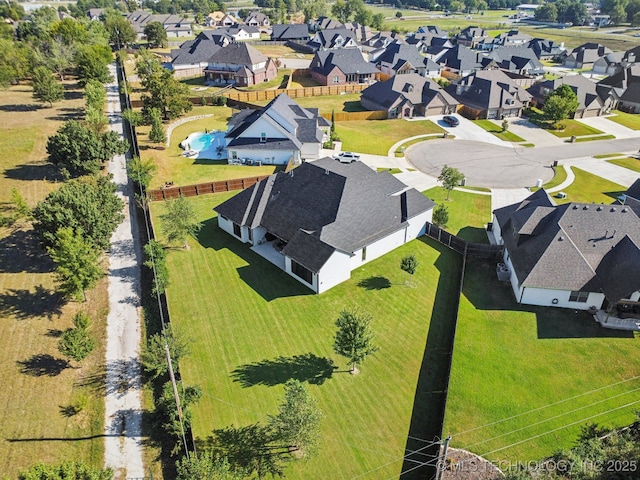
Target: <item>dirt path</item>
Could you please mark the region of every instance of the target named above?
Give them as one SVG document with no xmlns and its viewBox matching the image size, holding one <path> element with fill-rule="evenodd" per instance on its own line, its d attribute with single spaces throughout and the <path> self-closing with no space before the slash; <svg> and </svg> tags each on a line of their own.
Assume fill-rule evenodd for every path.
<svg viewBox="0 0 640 480">
<path fill-rule="evenodd" d="M 125 203 L 124 211 L 125 219 L 112 236 L 109 258 L 109 299 L 110 309 L 107 320 L 105 426 L 105 465 L 116 470 L 115 480 L 120 480 L 144 477 L 144 472 L 141 422 L 142 416 L 141 393 L 141 373 L 138 359 L 141 333 L 140 326 L 140 273 L 139 269 L 140 249 L 135 223 L 130 220 L 134 211 L 133 190 L 126 173 L 126 161 L 124 156 L 118 155 L 109 162 L 108 169 L 118 187 L 118 195 Z M 122 123 L 117 81 L 107 86 L 110 128 L 122 135 Z M 116 78 L 115 64 L 110 67 L 112 75 Z"/>
</svg>

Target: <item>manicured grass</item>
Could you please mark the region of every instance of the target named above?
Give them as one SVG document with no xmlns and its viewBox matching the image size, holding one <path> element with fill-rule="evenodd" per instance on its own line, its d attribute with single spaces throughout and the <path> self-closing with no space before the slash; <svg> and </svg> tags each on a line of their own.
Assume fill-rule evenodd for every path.
<svg viewBox="0 0 640 480">
<path fill-rule="evenodd" d="M 597 129 L 582 123 L 574 119 L 566 119 L 559 122 L 566 127 L 562 130 L 558 130 L 548 129 L 547 131 L 558 137 L 563 138 L 575 136 L 595 135 L 605 133 Z"/>
<path fill-rule="evenodd" d="M 169 147 L 165 149 L 156 149 L 156 145 L 148 142 L 148 133 L 149 127 L 139 127 L 138 132 L 142 159 L 153 159 L 158 169 L 152 180 L 150 188 L 154 189 L 158 188 L 166 182 L 171 181 L 176 185 L 189 185 L 214 181 L 272 174 L 275 170 L 275 166 L 256 166 L 228 165 L 226 161 L 199 159 L 190 158 L 182 156 L 183 149 L 178 145 L 192 133 L 208 130 L 226 130 L 227 122 L 231 115 L 231 109 L 226 107 L 194 107 L 189 116 L 213 113 L 215 116 L 184 123 L 173 130 Z"/>
<path fill-rule="evenodd" d="M 640 172 L 640 161 L 638 158 L 629 157 L 625 158 L 611 160 L 607 160 L 607 162 L 632 170 L 636 172 Z"/>
<path fill-rule="evenodd" d="M 257 44 L 252 46 L 262 53 L 268 57 L 275 58 L 299 58 L 312 59 L 314 55 L 308 54 L 302 54 L 296 51 L 285 45 L 263 45 Z M 286 68 L 286 61 L 281 68 Z"/>
<path fill-rule="evenodd" d="M 3 327 L 0 333 L 0 364 L 4 366 L 0 386 L 0 469 L 3 478 L 16 478 L 18 471 L 38 461 L 52 463 L 75 458 L 100 467 L 104 462 L 104 393 L 103 389 L 105 321 L 108 307 L 106 278 L 88 293 L 88 302 L 63 304 L 58 295 L 51 264 L 30 224 L 24 223 L 11 228 L 0 228 L 0 315 Z M 16 187 L 31 208 L 61 184 L 57 169 L 45 162 L 47 137 L 55 133 L 65 120 L 78 117 L 84 106 L 81 90 L 72 82 L 65 81 L 67 100 L 54 104 L 54 108 L 43 108 L 32 100 L 32 87 L 25 85 L 13 86 L 0 92 L 0 208 L 2 214 L 8 208 L 12 189 Z M 58 335 L 71 325 L 71 318 L 80 309 L 92 317 L 92 332 L 99 347 L 77 368 L 69 368 L 57 349 Z M 83 402 L 86 407 L 79 413 L 69 416 L 69 406 Z"/>
<path fill-rule="evenodd" d="M 536 38 L 543 38 L 555 41 L 559 43 L 564 42 L 566 47 L 572 48 L 582 44 L 587 41 L 602 44 L 614 51 L 626 51 L 636 46 L 640 45 L 640 41 L 637 37 L 633 37 L 628 35 L 610 34 L 600 32 L 591 27 L 574 27 L 562 29 L 554 28 L 541 28 L 537 26 L 528 26 L 520 24 L 517 29 L 522 33 L 527 33 Z"/>
<path fill-rule="evenodd" d="M 525 142 L 526 140 L 519 136 L 509 131 L 503 132 L 501 127 L 497 125 L 490 120 L 476 120 L 472 122 L 491 133 L 498 138 L 504 141 L 513 142 Z"/>
<path fill-rule="evenodd" d="M 546 456 L 559 449 L 572 447 L 583 425 L 594 422 L 609 427 L 628 425 L 633 421 L 637 404 L 607 413 L 607 411 L 638 400 L 637 391 L 640 387 L 640 379 L 636 378 L 640 369 L 640 346 L 638 337 L 628 332 L 603 329 L 588 314 L 568 309 L 537 307 L 516 304 L 510 284 L 497 282 L 494 264 L 471 260 L 467 264 L 460 308 L 444 431 L 444 435 L 452 435 L 451 446 L 469 449 L 494 461 L 530 461 Z"/>
<path fill-rule="evenodd" d="M 449 213 L 449 221 L 445 229 L 469 241 L 488 243 L 488 239 L 484 229 L 485 224 L 491 221 L 491 195 L 477 194 L 454 190 L 450 192 L 450 200 L 446 200 L 447 196 L 447 191 L 441 187 L 434 187 L 424 192 L 425 195 L 436 203 L 446 205 Z"/>
<path fill-rule="evenodd" d="M 479 25 L 488 30 L 504 30 L 507 18 L 504 16 L 508 16 L 516 12 L 507 10 L 485 11 L 483 15 L 476 13 L 471 14 L 470 19 L 464 14 L 454 14 L 447 16 L 441 11 L 419 11 L 417 15 L 409 15 L 410 10 L 372 6 L 370 7 L 374 14 L 380 11 L 384 12 L 387 17 L 384 24 L 384 28 L 388 30 L 395 29 L 402 32 L 416 31 L 418 27 L 425 25 L 436 25 L 451 32 L 458 31 L 465 28 L 470 25 Z M 402 12 L 404 20 L 396 19 L 395 14 L 398 10 Z"/>
<path fill-rule="evenodd" d="M 613 116 L 607 117 L 608 120 L 613 121 L 633 130 L 640 130 L 640 115 L 636 114 L 631 114 L 619 111 L 613 111 L 617 115 Z"/>
<path fill-rule="evenodd" d="M 322 479 L 329 477 L 350 479 L 358 476 L 384 479 L 399 476 L 412 417 L 417 412 L 428 412 L 431 405 L 413 402 L 426 396 L 416 388 L 428 336 L 438 336 L 438 332 L 430 331 L 430 318 L 450 318 L 454 304 L 459 257 L 444 247 L 435 248 L 428 240 L 411 242 L 353 272 L 350 280 L 320 295 L 313 295 L 309 290 L 218 228 L 212 208 L 232 195 L 217 194 L 190 199 L 205 223 L 198 240 L 189 240 L 190 250 L 172 249 L 167 260 L 172 277 L 168 293 L 172 325 L 180 332 L 193 339 L 192 354 L 181 362 L 182 377 L 187 384 L 199 384 L 205 393 L 194 411 L 194 430 L 197 437 L 204 438 L 214 429 L 233 425 L 240 427 L 267 420 L 267 415 L 275 413 L 283 394 L 282 383 L 292 377 L 307 380 L 315 378 L 309 386 L 326 417 L 322 422 L 320 446 L 317 456 L 307 461 L 292 462 L 286 469 L 286 479 Z M 335 319 L 343 308 L 364 308 L 374 316 L 372 325 L 380 350 L 363 364 L 359 376 L 348 375 L 346 361 L 332 352 Z M 421 261 L 413 280 L 416 288 L 405 288 L 406 274 L 399 269 L 400 259 L 411 252 Z M 294 356 L 312 354 L 312 362 L 302 365 Z M 155 219 L 164 206 L 155 202 L 151 207 Z M 336 370 L 327 372 L 323 359 L 335 362 Z"/>
<path fill-rule="evenodd" d="M 603 159 L 615 157 L 619 157 L 624 155 L 625 154 L 617 153 L 611 153 L 609 154 L 605 154 L 595 155 L 592 157 L 599 159 Z"/>
<path fill-rule="evenodd" d="M 544 188 L 548 190 L 557 186 L 563 183 L 567 178 L 567 173 L 566 169 L 562 166 L 554 167 L 554 177 L 548 182 L 543 185 Z"/>
<path fill-rule="evenodd" d="M 524 143 L 519 146 L 530 148 L 535 147 L 535 144 L 531 143 Z"/>
<path fill-rule="evenodd" d="M 433 136 L 427 136 L 411 140 L 404 143 L 396 150 L 396 157 L 403 157 L 408 147 L 421 142 L 430 140 L 438 138 L 441 138 L 441 136 L 437 134 Z M 456 138 L 450 135 L 448 138 Z M 404 149 L 404 152 L 401 150 Z"/>
<path fill-rule="evenodd" d="M 598 203 L 611 204 L 618 196 L 626 191 L 626 188 L 618 184 L 609 181 L 585 171 L 576 167 L 571 167 L 575 175 L 575 180 L 570 186 L 563 190 L 568 196 L 564 199 L 554 198 L 554 201 L 559 204 L 573 202 Z"/>
<path fill-rule="evenodd" d="M 355 93 L 353 94 L 322 96 L 304 97 L 296 98 L 295 101 L 304 108 L 315 108 L 319 109 L 320 113 L 331 113 L 332 111 L 339 112 L 352 112 L 367 111 L 360 104 L 360 93 Z M 258 105 L 265 105 L 270 102 L 268 101 L 264 101 L 252 102 Z"/>
<path fill-rule="evenodd" d="M 378 120 L 336 122 L 336 130 L 343 143 L 344 150 L 381 155 L 387 155 L 390 148 L 396 143 L 404 138 L 425 134 L 444 133 L 443 129 L 431 121 L 427 120 L 415 121 L 408 121 L 400 119 Z"/>
<path fill-rule="evenodd" d="M 585 137 L 580 137 L 576 139 L 576 143 L 591 141 L 616 139 L 614 138 L 617 138 L 613 135 L 601 135 L 597 136 Z"/>
<path fill-rule="evenodd" d="M 398 168 L 377 168 L 377 172 L 386 171 L 391 174 L 398 174 L 403 172 Z"/>
</svg>

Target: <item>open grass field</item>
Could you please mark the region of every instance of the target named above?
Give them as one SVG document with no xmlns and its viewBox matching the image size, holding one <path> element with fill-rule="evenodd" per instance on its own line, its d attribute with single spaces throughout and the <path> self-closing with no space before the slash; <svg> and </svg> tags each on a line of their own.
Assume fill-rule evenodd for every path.
<svg viewBox="0 0 640 480">
<path fill-rule="evenodd" d="M 157 146 L 148 141 L 148 131 L 150 127 L 138 127 L 138 133 L 142 159 L 153 159 L 158 169 L 152 180 L 150 188 L 154 189 L 158 188 L 166 182 L 171 181 L 176 185 L 189 185 L 213 181 L 271 174 L 275 171 L 275 166 L 254 166 L 228 165 L 226 161 L 194 159 L 182 156 L 183 149 L 178 145 L 190 134 L 196 132 L 202 132 L 206 129 L 211 130 L 226 130 L 227 122 L 231 115 L 231 109 L 226 107 L 194 107 L 189 115 L 194 116 L 211 113 L 215 116 L 184 123 L 173 130 L 169 147 L 161 150 L 154 148 Z"/>
<path fill-rule="evenodd" d="M 67 459 L 81 459 L 98 466 L 103 464 L 104 393 L 101 388 L 104 372 L 104 328 L 107 310 L 107 292 L 105 279 L 89 294 L 86 304 L 64 304 L 58 296 L 52 273 L 52 264 L 45 255 L 30 225 L 26 223 L 0 229 L 0 316 L 4 323 L 0 335 L 0 364 L 4 371 L 0 383 L 0 471 L 3 478 L 15 478 L 18 471 L 37 461 L 58 462 Z M 47 137 L 56 132 L 64 120 L 76 117 L 84 104 L 81 90 L 66 81 L 66 101 L 56 104 L 51 108 L 42 108 L 32 100 L 30 86 L 21 85 L 0 91 L 0 186 L 0 208 L 6 212 L 12 189 L 16 188 L 32 207 L 56 187 L 57 171 L 45 162 Z M 70 368 L 57 349 L 58 337 L 62 331 L 71 326 L 71 316 L 80 309 L 90 314 L 93 321 L 92 331 L 99 347 L 79 368 Z M 72 405 L 84 405 L 81 412 L 73 414 Z"/>
<path fill-rule="evenodd" d="M 360 105 L 360 93 L 353 93 L 342 95 L 331 95 L 295 98 L 295 102 L 304 108 L 318 108 L 320 113 L 343 112 L 358 112 L 367 110 Z M 257 105 L 266 106 L 271 100 L 262 100 L 264 101 L 251 102 Z"/>
<path fill-rule="evenodd" d="M 336 131 L 343 143 L 342 150 L 381 155 L 387 155 L 390 148 L 397 142 L 405 138 L 423 134 L 445 133 L 443 129 L 430 120 L 410 121 L 399 119 L 377 120 L 356 121 L 336 122 Z"/>
<path fill-rule="evenodd" d="M 610 160 L 607 160 L 607 162 L 623 167 L 636 172 L 640 172 L 640 159 L 631 157 L 624 158 Z"/>
<path fill-rule="evenodd" d="M 483 14 L 475 13 L 469 15 L 461 14 L 454 14 L 447 16 L 441 11 L 414 11 L 406 9 L 401 9 L 371 6 L 371 10 L 375 13 L 382 12 L 387 16 L 384 25 L 387 30 L 395 29 L 405 32 L 416 31 L 418 27 L 425 25 L 436 25 L 452 33 L 458 32 L 470 25 L 478 25 L 486 29 L 493 30 L 501 30 L 508 29 L 507 18 L 516 11 L 503 10 L 493 11 L 485 11 Z M 397 11 L 402 11 L 404 20 L 401 20 L 394 16 Z"/>
<path fill-rule="evenodd" d="M 491 133 L 498 138 L 504 141 L 511 142 L 525 142 L 526 140 L 519 136 L 509 131 L 503 132 L 501 127 L 496 125 L 493 121 L 489 120 L 474 120 L 473 122 L 485 130 Z"/>
<path fill-rule="evenodd" d="M 575 180 L 570 186 L 563 190 L 568 196 L 564 199 L 554 198 L 554 201 L 559 204 L 573 202 L 598 203 L 611 204 L 618 196 L 626 191 L 626 188 L 618 184 L 614 183 L 585 171 L 576 167 L 571 167 L 575 175 Z"/>
<path fill-rule="evenodd" d="M 516 305 L 510 284 L 497 282 L 494 264 L 472 261 L 467 264 L 459 315 L 444 433 L 453 437 L 451 443 L 453 447 L 465 448 L 508 466 L 510 461 L 534 461 L 559 449 L 571 447 L 583 426 L 590 422 L 609 427 L 626 425 L 634 420 L 634 411 L 638 409 L 638 392 L 640 388 L 640 339 L 629 332 L 602 329 L 589 315 L 571 310 Z M 628 407 L 619 407 L 634 402 Z"/>
<path fill-rule="evenodd" d="M 416 240 L 353 272 L 350 280 L 320 295 L 316 295 L 218 228 L 212 208 L 232 195 L 218 194 L 190 199 L 204 224 L 197 240 L 189 239 L 190 250 L 172 250 L 168 258 L 168 267 L 173 274 L 168 294 L 172 323 L 177 330 L 193 339 L 192 354 L 181 362 L 181 372 L 186 384 L 200 384 L 205 394 L 194 411 L 194 431 L 199 438 L 207 437 L 213 429 L 233 425 L 240 427 L 267 420 L 267 415 L 275 413 L 283 392 L 282 384 L 289 378 L 306 379 L 326 418 L 322 421 L 320 447 L 317 456 L 307 461 L 292 462 L 285 471 L 287 480 L 301 480 L 331 479 L 385 479 L 399 477 L 408 433 L 414 424 L 421 425 L 433 406 L 427 401 L 434 389 L 428 371 L 435 369 L 433 364 L 422 364 L 426 344 L 441 335 L 433 319 L 446 322 L 451 316 L 460 257 L 427 241 Z M 372 325 L 380 350 L 363 364 L 359 376 L 348 375 L 346 361 L 333 353 L 334 322 L 341 309 L 361 307 L 374 316 Z M 415 288 L 405 287 L 406 274 L 399 269 L 400 259 L 411 252 L 421 261 L 413 280 Z M 164 206 L 155 202 L 150 206 L 155 219 Z M 422 371 L 426 376 L 419 391 L 415 389 Z"/>
<path fill-rule="evenodd" d="M 636 114 L 631 114 L 619 111 L 614 111 L 615 115 L 606 118 L 610 120 L 620 124 L 634 130 L 640 130 L 640 116 Z"/>
<path fill-rule="evenodd" d="M 491 196 L 484 194 L 477 194 L 454 190 L 450 192 L 450 200 L 446 201 L 447 191 L 441 187 L 435 187 L 423 192 L 425 195 L 436 203 L 446 205 L 449 213 L 449 221 L 445 229 L 469 241 L 477 242 L 488 243 L 488 238 L 484 229 L 485 224 L 491 221 Z"/>
</svg>

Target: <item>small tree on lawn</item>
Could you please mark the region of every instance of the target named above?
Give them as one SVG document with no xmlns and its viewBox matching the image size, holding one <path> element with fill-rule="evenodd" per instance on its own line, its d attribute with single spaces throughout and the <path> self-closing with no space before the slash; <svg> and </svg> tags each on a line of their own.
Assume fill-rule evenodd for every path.
<svg viewBox="0 0 640 480">
<path fill-rule="evenodd" d="M 432 223 L 438 226 L 445 226 L 448 222 L 449 218 L 449 214 L 448 209 L 444 203 L 435 207 L 433 213 Z"/>
<path fill-rule="evenodd" d="M 74 316 L 73 321 L 75 328 L 69 328 L 62 334 L 58 345 L 59 351 L 68 358 L 80 362 L 86 358 L 95 348 L 95 341 L 90 335 L 89 331 L 90 325 L 90 317 L 83 312 L 79 312 Z"/>
<path fill-rule="evenodd" d="M 47 103 L 52 107 L 53 103 L 62 100 L 64 97 L 64 86 L 56 80 L 52 72 L 47 67 L 36 67 L 32 74 L 33 98 L 40 102 Z"/>
<path fill-rule="evenodd" d="M 334 352 L 347 358 L 352 365 L 350 372 L 354 374 L 358 373 L 357 364 L 362 363 L 367 356 L 377 351 L 379 348 L 373 345 L 373 334 L 370 329 L 370 323 L 372 318 L 369 314 L 355 310 L 356 311 L 343 310 L 336 322 L 337 330 L 334 340 Z"/>
<path fill-rule="evenodd" d="M 149 269 L 154 277 L 154 284 L 152 290 L 152 295 L 163 294 L 169 284 L 169 272 L 166 263 L 166 258 L 167 254 L 163 245 L 155 240 L 151 239 L 144 247 L 145 260 L 143 264 Z"/>
<path fill-rule="evenodd" d="M 278 409 L 278 414 L 274 416 L 269 416 L 269 425 L 277 440 L 286 442 L 289 451 L 297 451 L 301 457 L 309 457 L 315 452 L 319 437 L 319 426 L 323 415 L 317 404 L 317 400 L 313 397 L 303 383 L 294 379 L 290 379 L 284 384 L 285 392 L 284 398 Z"/>
<path fill-rule="evenodd" d="M 142 160 L 138 157 L 133 157 L 127 164 L 127 172 L 129 177 L 139 186 L 144 187 L 142 188 L 147 189 L 157 169 L 157 167 L 152 159 Z"/>
<path fill-rule="evenodd" d="M 79 302 L 86 300 L 86 290 L 92 287 L 103 274 L 99 261 L 100 254 L 95 245 L 80 232 L 76 231 L 69 227 L 64 227 L 57 231 L 53 246 L 47 248 L 48 252 L 56 265 L 55 274 L 60 284 L 60 288 L 65 294 L 74 298 Z"/>
<path fill-rule="evenodd" d="M 508 131 L 509 127 L 509 122 L 505 117 L 502 122 L 502 132 L 504 133 Z"/>
<path fill-rule="evenodd" d="M 543 107 L 543 111 L 546 118 L 554 122 L 554 124 L 573 115 L 579 106 L 579 102 L 576 94 L 569 85 L 563 84 L 547 96 Z"/>
<path fill-rule="evenodd" d="M 161 114 L 159 110 L 155 108 L 149 109 L 149 113 L 151 125 L 151 129 L 149 134 L 149 138 L 151 142 L 156 143 L 162 143 L 166 142 L 166 135 L 162 126 Z"/>
<path fill-rule="evenodd" d="M 184 248 L 188 249 L 187 237 L 195 237 L 202 226 L 198 219 L 192 204 L 184 197 L 180 196 L 174 200 L 166 201 L 166 212 L 160 216 L 161 227 L 169 243 L 177 241 L 184 242 Z"/>
<path fill-rule="evenodd" d="M 154 334 L 148 340 L 146 345 L 143 349 L 141 355 L 141 359 L 144 371 L 152 379 L 156 379 L 168 373 L 168 365 L 165 346 L 165 339 L 173 362 L 176 366 L 181 359 L 190 353 L 189 349 L 190 341 L 179 335 L 174 334 L 170 328 L 166 328 L 165 335 L 159 334 Z"/>
<path fill-rule="evenodd" d="M 457 169 L 449 166 L 445 164 L 442 169 L 438 179 L 442 183 L 442 187 L 447 190 L 447 196 L 446 200 L 450 200 L 450 193 L 455 187 L 459 186 L 461 182 L 464 179 L 464 175 Z"/>
<path fill-rule="evenodd" d="M 408 255 L 401 260 L 400 268 L 409 274 L 409 285 L 412 285 L 412 277 L 416 270 L 419 263 L 414 255 Z"/>
</svg>

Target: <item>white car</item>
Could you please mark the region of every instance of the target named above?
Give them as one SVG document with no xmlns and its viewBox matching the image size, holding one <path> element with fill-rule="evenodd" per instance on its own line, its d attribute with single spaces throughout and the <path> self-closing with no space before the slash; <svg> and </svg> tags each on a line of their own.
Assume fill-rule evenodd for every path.
<svg viewBox="0 0 640 480">
<path fill-rule="evenodd" d="M 342 163 L 351 163 L 359 160 L 360 156 L 361 155 L 351 152 L 343 152 L 341 153 L 333 156 L 333 158 L 338 160 Z"/>
</svg>

